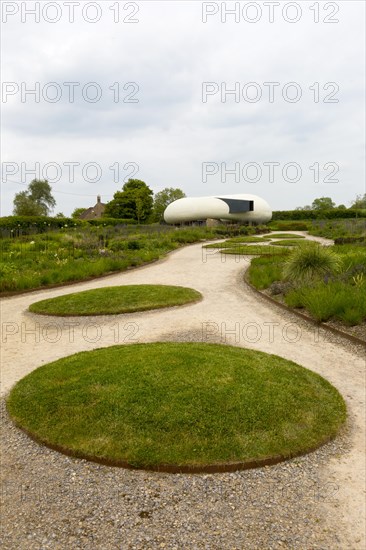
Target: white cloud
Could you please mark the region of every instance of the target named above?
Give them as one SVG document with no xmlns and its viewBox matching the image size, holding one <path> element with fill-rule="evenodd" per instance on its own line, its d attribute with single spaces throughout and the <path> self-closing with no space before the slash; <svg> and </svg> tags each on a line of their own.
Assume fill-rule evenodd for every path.
<svg viewBox="0 0 366 550">
<path fill-rule="evenodd" d="M 55 104 L 42 100 L 37 104 L 29 95 L 25 103 L 20 102 L 20 92 L 3 103 L 3 133 L 6 140 L 2 154 L 2 162 L 24 163 L 28 169 L 35 164 L 58 163 L 63 168 L 61 181 L 52 184 L 57 202 L 56 210 L 69 215 L 75 206 L 88 206 L 99 192 L 107 200 L 124 182 L 114 183 L 111 167 L 114 163 L 136 162 L 140 168 L 138 176 L 149 184 L 155 192 L 166 186 L 179 186 L 189 195 L 201 195 L 223 192 L 255 192 L 264 197 L 274 209 L 290 208 L 309 203 L 317 196 L 331 196 L 338 203 L 348 204 L 359 193 L 364 192 L 364 15 L 364 3 L 355 1 L 328 3 L 320 2 L 320 23 L 314 23 L 310 3 L 300 2 L 303 14 L 299 23 L 289 24 L 279 16 L 270 24 L 264 2 L 256 2 L 263 10 L 262 19 L 253 25 L 244 21 L 237 23 L 230 17 L 222 24 L 218 13 L 204 25 L 201 20 L 202 3 L 181 0 L 174 2 L 137 1 L 139 24 L 113 23 L 112 1 L 99 2 L 103 16 L 97 24 L 86 23 L 80 16 L 80 9 L 88 3 L 82 1 L 74 23 L 68 23 L 64 2 L 57 2 L 64 15 L 59 23 L 33 23 L 30 16 L 23 24 L 18 13 L 3 24 L 3 81 L 30 86 L 39 81 L 41 91 L 48 82 L 58 82 L 62 92 L 61 100 Z M 257 82 L 263 96 L 256 104 L 240 99 L 238 104 L 230 94 L 223 103 L 219 92 L 202 103 L 202 82 L 226 83 L 229 90 L 239 81 L 241 93 L 246 83 Z M 223 183 L 220 172 L 202 182 L 202 163 L 209 161 L 232 168 L 239 162 L 241 170 L 248 163 L 258 163 L 264 173 L 257 183 L 228 176 Z M 77 169 L 75 181 L 71 182 L 64 162 L 78 162 L 82 168 L 88 162 L 98 163 L 102 171 L 101 182 L 91 183 Z M 137 103 L 114 103 L 111 86 L 119 81 L 121 98 L 133 91 L 133 87 L 123 91 L 123 83 L 138 83 Z M 14 194 L 25 187 L 9 182 L 2 184 L 2 216 L 11 213 Z M 102 99 L 96 103 L 86 102 L 81 93 L 84 85 L 95 81 L 102 92 Z M 303 172 L 300 181 L 294 183 L 282 177 L 283 166 L 291 162 L 299 163 Z M 293 104 L 281 97 L 288 82 L 296 82 L 302 93 L 301 100 Z M 323 181 L 330 171 L 322 168 L 329 162 L 339 164 L 338 183 Z M 339 23 L 325 25 L 323 18 L 332 15 L 328 4 L 339 5 Z M 270 182 L 265 162 L 280 162 L 276 182 Z M 76 82 L 74 103 L 68 102 L 68 89 L 63 82 Z M 280 82 L 275 88 L 275 102 L 269 103 L 267 82 Z M 319 163 L 321 181 L 316 183 L 310 166 Z M 126 17 L 131 11 L 126 2 L 120 2 L 121 16 Z M 339 103 L 324 103 L 323 99 L 332 92 Z M 317 87 L 308 88 L 319 82 L 319 103 L 313 102 Z M 21 170 L 7 179 L 22 182 Z M 329 81 L 337 84 L 339 91 L 332 85 L 322 89 Z M 66 193 L 86 194 L 77 198 Z M 296 90 L 290 87 L 289 98 Z"/>
</svg>

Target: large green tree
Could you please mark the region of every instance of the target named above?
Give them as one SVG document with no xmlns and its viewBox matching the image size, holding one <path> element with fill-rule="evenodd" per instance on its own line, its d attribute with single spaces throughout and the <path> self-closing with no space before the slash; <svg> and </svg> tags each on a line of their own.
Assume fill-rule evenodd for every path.
<svg viewBox="0 0 366 550">
<path fill-rule="evenodd" d="M 351 208 L 358 209 L 366 209 L 366 192 L 363 196 L 361 195 L 357 195 L 355 201 L 352 203 Z"/>
<path fill-rule="evenodd" d="M 182 190 L 178 188 L 164 188 L 163 190 L 155 194 L 154 198 L 153 211 L 153 220 L 159 222 L 163 221 L 163 215 L 166 208 L 169 204 L 177 200 L 186 196 Z"/>
<path fill-rule="evenodd" d="M 106 206 L 104 216 L 108 217 L 124 219 L 131 219 L 139 223 L 146 222 L 151 215 L 153 203 L 153 193 L 146 183 L 141 180 L 135 179 L 129 179 L 123 186 L 122 191 L 118 191 L 114 194 L 114 198 Z"/>
<path fill-rule="evenodd" d="M 86 210 L 86 208 L 78 207 L 76 208 L 75 208 L 71 215 L 72 218 L 75 219 L 79 219 L 80 215 Z"/>
<path fill-rule="evenodd" d="M 56 202 L 52 194 L 52 189 L 47 180 L 42 180 L 34 179 L 28 186 L 27 190 L 17 193 L 14 198 L 13 205 L 14 205 L 13 212 L 15 215 L 30 216 L 47 216 L 54 209 Z"/>
<path fill-rule="evenodd" d="M 305 206 L 296 207 L 295 210 L 310 210 L 313 208 L 309 205 L 305 205 Z"/>
<path fill-rule="evenodd" d="M 323 197 L 315 199 L 312 203 L 312 209 L 315 210 L 327 210 L 332 209 L 336 206 L 335 204 L 330 197 Z"/>
<path fill-rule="evenodd" d="M 23 191 L 16 194 L 13 201 L 13 214 L 21 216 L 43 216 L 43 210 L 41 206 L 35 202 L 28 196 L 27 191 Z"/>
</svg>

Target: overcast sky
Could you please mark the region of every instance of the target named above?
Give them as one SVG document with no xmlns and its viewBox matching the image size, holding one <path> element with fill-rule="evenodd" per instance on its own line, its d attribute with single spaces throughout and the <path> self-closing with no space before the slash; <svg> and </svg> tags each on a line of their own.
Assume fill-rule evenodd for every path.
<svg viewBox="0 0 366 550">
<path fill-rule="evenodd" d="M 226 9 L 237 7 L 237 14 L 226 14 L 221 2 L 178 1 L 86 2 L 2 2 L 2 132 L 2 194 L 1 215 L 11 215 L 14 195 L 36 176 L 50 181 L 57 204 L 55 211 L 70 215 L 74 208 L 93 206 L 98 193 L 106 203 L 130 176 L 142 179 L 156 192 L 166 187 L 179 187 L 189 196 L 243 193 L 255 193 L 268 201 L 273 210 L 288 209 L 311 203 L 315 197 L 331 196 L 336 203 L 348 206 L 357 195 L 365 192 L 365 142 L 364 81 L 365 5 L 363 1 L 313 2 L 226 2 Z M 36 9 L 39 5 L 39 23 L 29 10 Z"/>
</svg>

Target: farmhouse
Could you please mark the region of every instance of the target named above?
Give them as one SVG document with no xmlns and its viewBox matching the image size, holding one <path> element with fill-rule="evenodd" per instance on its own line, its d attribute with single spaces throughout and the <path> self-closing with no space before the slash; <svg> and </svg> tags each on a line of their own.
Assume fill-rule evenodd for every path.
<svg viewBox="0 0 366 550">
<path fill-rule="evenodd" d="M 101 218 L 106 206 L 105 204 L 101 202 L 101 197 L 99 194 L 97 197 L 97 203 L 92 207 L 86 209 L 78 218 L 88 220 L 92 219 Z"/>
</svg>

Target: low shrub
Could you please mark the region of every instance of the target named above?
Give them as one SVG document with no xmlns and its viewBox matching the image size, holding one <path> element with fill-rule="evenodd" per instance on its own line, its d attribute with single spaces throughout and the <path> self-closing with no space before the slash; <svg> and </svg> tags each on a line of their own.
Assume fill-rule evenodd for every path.
<svg viewBox="0 0 366 550">
<path fill-rule="evenodd" d="M 365 245 L 366 245 L 366 237 L 362 236 L 354 236 L 352 237 L 339 237 L 334 240 L 335 245 L 352 244 L 357 243 L 361 243 Z"/>
<path fill-rule="evenodd" d="M 122 251 L 127 249 L 127 245 L 128 241 L 125 239 L 112 239 L 109 243 L 109 249 L 114 252 Z"/>
<path fill-rule="evenodd" d="M 303 292 L 302 288 L 293 288 L 285 295 L 284 300 L 285 298 L 285 302 L 289 307 L 298 308 L 302 308 L 304 307 L 303 302 Z"/>
<path fill-rule="evenodd" d="M 283 295 L 289 292 L 293 287 L 292 283 L 284 281 L 280 281 L 276 280 L 269 286 L 269 290 L 272 295 L 278 295 L 282 294 Z"/>
<path fill-rule="evenodd" d="M 276 281 L 280 281 L 282 276 L 283 256 L 263 256 L 258 258 L 254 258 L 251 262 L 249 273 L 249 282 L 256 288 L 261 290 L 267 288 Z"/>
<path fill-rule="evenodd" d="M 366 282 L 366 251 L 363 250 L 354 245 L 338 245 L 333 247 L 336 253 L 338 253 L 341 261 L 341 267 L 340 271 L 342 280 L 356 285 L 364 279 Z"/>
<path fill-rule="evenodd" d="M 0 239 L 0 293 L 20 291 L 68 282 L 83 280 L 115 271 L 121 271 L 133 266 L 137 266 L 160 258 L 167 253 L 185 244 L 214 239 L 224 234 L 231 238 L 231 226 L 224 225 L 211 228 L 203 227 L 192 227 L 178 228 L 160 225 L 110 225 L 94 226 L 86 222 L 71 221 L 75 224 L 68 227 L 61 218 L 57 218 L 55 223 L 64 225 L 56 230 L 46 226 L 38 231 L 36 227 L 29 228 L 29 232 L 22 228 L 7 235 Z M 241 228 L 235 227 L 236 232 Z"/>
<path fill-rule="evenodd" d="M 331 319 L 339 319 L 343 321 L 347 324 L 358 324 L 366 318 L 366 296 L 362 289 L 350 285 L 346 285 L 338 281 L 326 284 L 321 282 L 313 286 L 303 287 L 291 290 L 285 297 L 286 304 L 291 307 L 305 307 L 315 319 L 320 322 L 327 321 Z"/>
<path fill-rule="evenodd" d="M 302 221 L 277 221 L 275 222 L 271 222 L 270 224 L 270 228 L 271 230 L 280 231 L 306 231 L 310 228 L 311 222 L 307 221 L 308 222 Z"/>
<path fill-rule="evenodd" d="M 18 234 L 23 231 L 26 235 L 28 232 L 39 233 L 49 231 L 53 229 L 69 228 L 74 227 L 82 227 L 86 223 L 80 220 L 75 220 L 71 218 L 56 218 L 40 216 L 9 216 L 7 217 L 0 217 L 0 230 L 2 233 L 6 231 Z"/>
<path fill-rule="evenodd" d="M 344 287 L 340 288 L 337 284 L 337 292 L 334 292 L 334 285 L 321 284 L 312 289 L 308 289 L 303 292 L 303 303 L 305 307 L 317 321 L 326 321 L 334 317 L 341 312 L 343 303 L 344 304 L 347 297 L 347 291 Z"/>
<path fill-rule="evenodd" d="M 248 272 L 249 282 L 258 289 L 268 289 L 272 295 L 282 295 L 286 304 L 290 307 L 299 308 L 305 308 L 317 321 L 327 321 L 331 319 L 335 319 L 349 326 L 358 325 L 366 320 L 366 256 L 364 248 L 357 243 L 338 245 L 330 247 L 314 246 L 307 247 L 305 242 L 303 247 L 296 247 L 295 251 L 287 252 L 286 255 L 263 257 L 253 259 Z M 284 264 L 293 260 L 296 255 L 302 255 L 304 248 L 307 256 L 306 261 L 297 266 L 293 271 L 294 275 L 288 282 L 284 280 Z M 319 262 L 318 253 L 326 256 L 326 260 L 322 257 Z M 306 278 L 302 277 L 303 272 L 307 273 Z M 336 268 L 334 270 L 334 256 Z"/>
<path fill-rule="evenodd" d="M 319 220 L 334 219 L 366 218 L 366 210 L 358 209 L 345 209 L 333 208 L 328 210 L 300 210 L 278 211 L 274 211 L 272 214 L 272 220 L 288 220 L 292 221 L 295 220 L 312 220 L 319 219 Z"/>
<path fill-rule="evenodd" d="M 351 326 L 359 325 L 363 321 L 363 317 L 362 313 L 358 308 L 354 307 L 351 307 L 346 309 L 339 315 L 339 319 L 343 321 L 346 325 Z"/>
<path fill-rule="evenodd" d="M 366 237 L 366 219 L 354 218 L 353 219 L 339 220 L 313 220 L 311 227 L 309 229 L 310 234 L 331 239 L 344 239 Z"/>
<path fill-rule="evenodd" d="M 142 248 L 142 244 L 140 241 L 136 240 L 129 240 L 127 243 L 127 249 L 132 250 L 139 250 Z"/>
<path fill-rule="evenodd" d="M 136 221 L 131 219 L 123 219 L 103 217 L 102 218 L 98 218 L 89 220 L 83 220 L 88 224 L 96 227 L 103 226 L 119 226 L 132 225 L 136 225 Z"/>
</svg>

